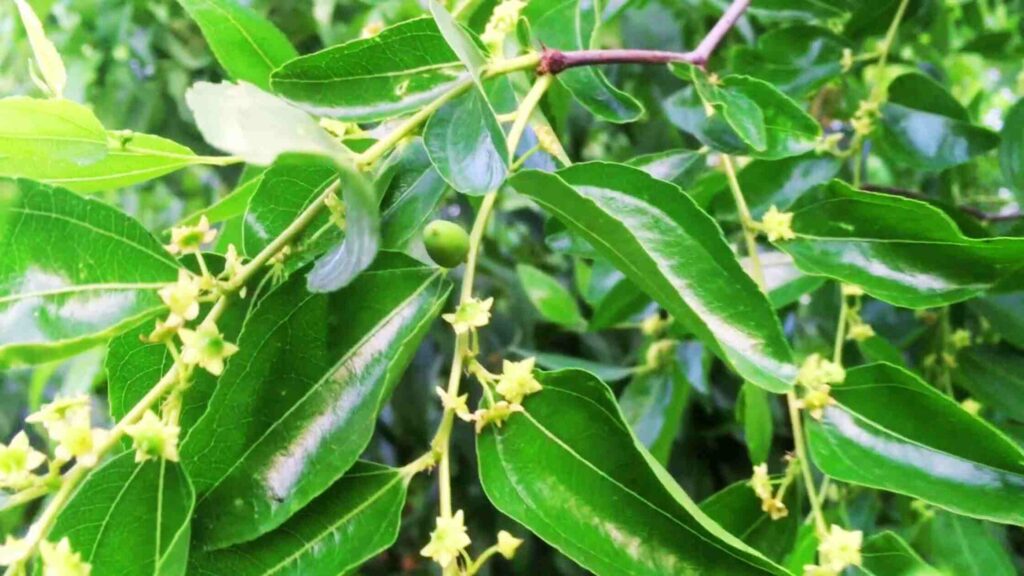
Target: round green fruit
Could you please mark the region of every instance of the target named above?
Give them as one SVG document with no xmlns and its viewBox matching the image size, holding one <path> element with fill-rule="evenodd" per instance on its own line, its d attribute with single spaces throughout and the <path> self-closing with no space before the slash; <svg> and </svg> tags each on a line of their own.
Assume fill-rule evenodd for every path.
<svg viewBox="0 0 1024 576">
<path fill-rule="evenodd" d="M 469 237 L 466 231 L 459 225 L 448 221 L 434 220 L 425 227 L 423 236 L 426 249 L 433 261 L 442 267 L 451 268 L 465 262 L 469 249 Z"/>
</svg>

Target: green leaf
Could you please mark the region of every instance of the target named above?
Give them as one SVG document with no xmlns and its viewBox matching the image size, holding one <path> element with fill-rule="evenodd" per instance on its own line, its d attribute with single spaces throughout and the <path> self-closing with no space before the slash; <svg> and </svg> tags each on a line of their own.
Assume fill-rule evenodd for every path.
<svg viewBox="0 0 1024 576">
<path fill-rule="evenodd" d="M 584 322 L 577 303 L 574 297 L 559 281 L 542 271 L 532 266 L 521 264 L 515 267 L 521 285 L 525 291 L 531 303 L 546 320 L 570 328 L 580 328 Z"/>
<path fill-rule="evenodd" d="M 422 141 L 415 139 L 400 149 L 395 155 L 396 159 L 388 169 L 393 172 L 381 203 L 381 241 L 383 249 L 398 250 L 405 250 L 419 235 L 449 188 L 430 160 Z"/>
<path fill-rule="evenodd" d="M 835 181 L 815 197 L 794 207 L 793 229 L 796 239 L 776 243 L 778 247 L 790 254 L 803 272 L 814 275 L 822 275 L 861 287 L 870 295 L 894 305 L 915 308 L 935 307 L 968 299 L 980 294 L 1024 266 L 1024 240 L 1017 238 L 972 239 L 963 235 L 951 219 L 940 210 L 924 202 L 895 196 L 858 191 L 839 181 Z"/>
<path fill-rule="evenodd" d="M 479 90 L 483 90 L 480 74 L 487 61 L 469 32 L 457 23 L 451 14 L 436 0 L 429 0 L 428 7 L 441 35 L 445 38 L 447 43 L 473 78 Z"/>
<path fill-rule="evenodd" d="M 686 190 L 696 179 L 700 175 L 706 172 L 707 166 L 707 156 L 696 150 L 677 149 L 643 155 L 632 158 L 625 164 L 641 169 L 655 178 L 673 183 Z"/>
<path fill-rule="evenodd" d="M 473 195 L 482 195 L 495 190 L 502 184 L 508 172 L 509 158 L 508 145 L 501 127 L 487 99 L 481 91 L 473 89 L 447 103 L 431 116 L 424 130 L 424 144 L 431 160 L 443 178 L 457 191 Z"/>
<path fill-rule="evenodd" d="M 0 365 L 42 362 L 66 357 L 101 343 L 161 311 L 163 306 L 155 290 L 176 280 L 178 264 L 139 223 L 111 206 L 75 195 L 69 191 L 26 180 L 0 181 L 0 275 Z"/>
<path fill-rule="evenodd" d="M 928 564 L 901 538 L 896 533 L 887 531 L 868 538 L 863 545 L 861 570 L 868 576 L 943 576 L 940 572 Z M 948 534 L 944 537 L 955 539 L 954 534 Z"/>
<path fill-rule="evenodd" d="M 560 551 L 599 576 L 627 574 L 695 574 L 739 576 L 747 574 L 786 574 L 783 570 L 737 540 L 708 518 L 678 487 L 666 484 L 666 473 L 646 455 L 627 426 L 608 388 L 593 376 L 583 371 L 567 370 L 541 375 L 542 391 L 524 400 L 525 413 L 514 414 L 500 429 L 492 425 L 476 438 L 481 480 L 488 498 L 499 510 L 525 526 Z"/>
<path fill-rule="evenodd" d="M 768 395 L 764 390 L 745 382 L 741 389 L 736 408 L 737 418 L 744 426 L 744 436 L 751 462 L 757 464 L 766 462 L 770 453 L 773 435 L 773 424 L 771 408 Z"/>
<path fill-rule="evenodd" d="M 371 121 L 395 116 L 418 109 L 467 79 L 464 67 L 431 18 L 421 18 L 400 23 L 385 29 L 371 38 L 359 39 L 290 61 L 274 72 L 271 81 L 274 91 L 314 112 L 348 120 Z"/>
<path fill-rule="evenodd" d="M 999 145 L 999 137 L 996 133 L 971 123 L 966 109 L 938 83 L 917 72 L 901 75 L 890 83 L 888 101 L 882 108 L 881 131 L 877 139 L 888 159 L 924 170 L 937 171 L 968 162 L 974 157 Z"/>
<path fill-rule="evenodd" d="M 428 268 L 403 255 L 382 252 L 373 266 L 344 289 L 328 295 L 308 293 L 301 278 L 293 278 L 263 299 L 249 316 L 238 340 L 240 351 L 231 359 L 209 404 L 209 408 L 182 445 L 182 461 L 191 474 L 199 495 L 194 530 L 205 548 L 218 548 L 252 539 L 277 527 L 334 483 L 355 461 L 370 439 L 379 409 L 404 370 L 425 331 L 445 300 L 449 287 L 438 270 Z"/>
<path fill-rule="evenodd" d="M 299 55 L 282 32 L 252 9 L 233 0 L 177 0 L 199 26 L 206 40 L 218 61 L 233 79 L 251 83 L 265 90 L 270 90 L 270 72 Z"/>
<path fill-rule="evenodd" d="M 672 360 L 664 366 L 652 371 L 638 372 L 626 386 L 618 400 L 624 418 L 637 438 L 663 466 L 667 466 L 673 444 L 680 430 L 692 388 L 676 362 Z"/>
<path fill-rule="evenodd" d="M 800 98 L 817 89 L 841 73 L 843 49 L 849 47 L 848 42 L 825 28 L 809 25 L 800 24 L 786 27 L 770 29 L 758 38 L 757 48 L 738 46 L 731 54 L 732 70 L 760 78 L 795 98 Z"/>
<path fill-rule="evenodd" d="M 760 254 L 761 269 L 763 273 L 770 303 L 774 309 L 781 309 L 799 300 L 801 296 L 812 292 L 821 286 L 826 281 L 823 277 L 805 275 L 797 267 L 792 257 L 785 253 L 776 251 L 765 251 Z M 741 263 L 745 270 L 750 271 L 752 266 L 749 257 L 744 257 Z"/>
<path fill-rule="evenodd" d="M 801 492 L 794 486 L 787 491 L 783 501 L 789 511 L 787 516 L 779 520 L 772 520 L 769 515 L 762 510 L 760 500 L 753 491 L 747 480 L 733 483 L 700 503 L 700 509 L 730 533 L 771 559 L 781 562 L 794 547 L 801 522 L 805 512 Z M 802 564 L 799 568 L 801 574 L 803 570 Z"/>
<path fill-rule="evenodd" d="M 378 198 L 372 184 L 361 172 L 344 165 L 337 165 L 340 172 L 341 188 L 345 211 L 345 238 L 333 248 L 317 260 L 308 277 L 307 288 L 313 292 L 333 292 L 347 285 L 372 263 L 379 250 L 380 238 L 380 218 Z"/>
<path fill-rule="evenodd" d="M 957 366 L 953 373 L 955 382 L 970 392 L 972 396 L 984 405 L 1003 412 L 1014 419 L 1024 422 L 1024 357 L 1018 352 L 1008 349 L 989 347 L 971 347 L 958 353 L 956 359 Z"/>
<path fill-rule="evenodd" d="M 812 153 L 779 160 L 755 160 L 746 165 L 738 174 L 738 180 L 752 216 L 756 219 L 762 218 L 765 212 L 773 205 L 784 211 L 788 209 L 805 194 L 817 186 L 829 182 L 838 172 L 841 166 L 840 160 L 832 156 L 818 156 Z M 726 198 L 723 194 L 715 205 L 727 214 L 729 218 L 737 219 L 735 203 L 731 197 Z"/>
<path fill-rule="evenodd" d="M 966 412 L 954 401 L 905 370 L 886 364 L 873 364 L 848 370 L 845 382 L 834 387 L 831 392 L 838 405 L 827 409 L 821 422 L 807 420 L 809 445 L 815 463 L 826 475 L 842 481 L 906 494 L 960 514 L 1011 524 L 1024 524 L 1024 451 L 992 426 Z"/>
<path fill-rule="evenodd" d="M 589 372 L 603 381 L 612 382 L 623 380 L 636 372 L 634 368 L 602 363 L 591 360 L 554 353 L 533 351 L 515 348 L 514 351 L 522 357 L 535 357 L 537 365 L 548 370 L 558 370 L 570 368 L 575 368 Z"/>
<path fill-rule="evenodd" d="M 1004 547 L 993 534 L 991 527 L 982 522 L 948 513 L 937 513 L 932 521 L 930 528 L 931 556 L 935 565 L 946 573 L 958 576 L 1014 576 L 1018 574 L 1009 555 Z"/>
<path fill-rule="evenodd" d="M 724 153 L 773 160 L 799 155 L 813 150 L 821 134 L 821 126 L 794 101 L 767 82 L 747 76 L 732 75 L 722 78 L 718 84 L 711 84 L 702 73 L 688 67 L 673 65 L 673 69 L 680 78 L 694 81 L 695 93 L 681 92 L 666 104 L 670 119 L 675 125 L 692 134 L 704 144 Z M 704 108 L 703 101 L 715 110 L 709 117 Z"/>
<path fill-rule="evenodd" d="M 1001 170 L 1006 182 L 1016 194 L 1018 201 L 1024 200 L 1024 99 L 1020 99 L 1006 114 L 1002 130 L 999 151 L 999 158 Z"/>
<path fill-rule="evenodd" d="M 189 166 L 206 164 L 223 165 L 231 162 L 231 158 L 197 156 L 191 149 L 168 139 L 146 134 L 113 132 L 108 135 L 109 147 L 107 155 L 99 161 L 82 166 L 69 162 L 53 161 L 44 166 L 35 165 L 20 175 L 64 187 L 79 193 L 88 193 L 122 188 L 160 177 Z"/>
<path fill-rule="evenodd" d="M 47 37 L 42 24 L 32 7 L 26 0 L 14 0 L 31 46 L 36 67 L 41 74 L 51 95 L 57 98 L 61 98 L 67 81 L 66 69 L 59 53 L 53 43 Z"/>
<path fill-rule="evenodd" d="M 249 84 L 196 82 L 186 91 L 185 98 L 195 117 L 197 125 L 205 140 L 215 147 L 242 158 L 248 163 L 259 165 L 269 165 L 279 156 L 286 153 L 305 153 L 318 154 L 337 159 L 346 155 L 348 151 L 330 136 L 311 116 L 280 99 Z"/>
<path fill-rule="evenodd" d="M 631 281 L 626 278 L 621 278 L 596 304 L 588 327 L 588 331 L 595 331 L 604 330 L 629 321 L 644 312 L 651 304 L 650 298 Z"/>
<path fill-rule="evenodd" d="M 194 504 L 194 493 L 188 479 L 178 464 L 164 460 L 136 463 L 134 450 L 113 458 L 88 476 L 58 516 L 49 539 L 55 542 L 64 537 L 69 538 L 72 549 L 101 572 L 130 576 L 185 576 L 189 553 L 190 519 Z"/>
<path fill-rule="evenodd" d="M 561 50 L 579 50 L 592 48 L 595 43 L 600 4 L 581 0 L 535 0 L 528 3 L 522 13 L 529 24 L 533 38 L 545 46 Z M 597 67 L 588 66 L 563 71 L 556 77 L 584 107 L 603 120 L 620 123 L 631 122 L 643 115 L 643 106 L 631 96 L 615 88 Z"/>
<path fill-rule="evenodd" d="M 238 185 L 235 189 L 223 198 L 207 207 L 193 213 L 180 221 L 177 226 L 194 225 L 199 222 L 202 216 L 206 216 L 210 224 L 224 222 L 244 214 L 251 198 L 256 192 L 262 181 L 263 175 L 259 175 Z M 243 246 L 239 243 L 238 249 L 243 250 Z"/>
<path fill-rule="evenodd" d="M 673 184 L 653 179 L 641 170 L 620 165 L 599 162 L 575 165 L 553 174 L 534 171 L 519 172 L 509 182 L 520 193 L 530 197 L 588 242 L 678 320 L 717 347 L 717 351 L 742 377 L 770 391 L 783 392 L 791 388 L 795 372 L 788 345 L 767 299 L 740 266 L 714 221 Z"/>
<path fill-rule="evenodd" d="M 407 479 L 401 471 L 368 462 L 357 462 L 344 476 L 281 527 L 253 541 L 220 550 L 195 554 L 190 562 L 190 572 L 200 576 L 221 576 L 227 574 L 242 576 L 294 575 L 299 576 L 334 576 L 345 573 L 387 548 L 396 540 L 406 496 Z"/>
<path fill-rule="evenodd" d="M 101 160 L 107 155 L 107 134 L 103 126 L 88 108 L 68 100 L 60 99 L 45 100 L 17 96 L 0 99 L 0 176 L 31 176 L 36 172 L 47 170 L 50 162 L 70 167 L 83 167 Z"/>
</svg>

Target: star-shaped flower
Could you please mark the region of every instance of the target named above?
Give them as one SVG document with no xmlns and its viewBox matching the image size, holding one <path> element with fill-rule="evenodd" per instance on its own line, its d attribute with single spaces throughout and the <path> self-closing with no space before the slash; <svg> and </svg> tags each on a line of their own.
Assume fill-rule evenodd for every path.
<svg viewBox="0 0 1024 576">
<path fill-rule="evenodd" d="M 876 334 L 872 326 L 864 322 L 858 322 L 858 323 L 851 325 L 847 337 L 848 340 L 852 340 L 858 342 L 862 342 L 875 336 Z"/>
<path fill-rule="evenodd" d="M 223 372 L 224 360 L 237 352 L 239 348 L 234 344 L 227 342 L 214 323 L 207 321 L 201 324 L 195 331 L 183 328 L 178 331 L 183 344 L 181 359 L 186 365 L 198 365 L 214 375 L 219 375 Z"/>
<path fill-rule="evenodd" d="M 864 534 L 860 531 L 848 531 L 837 525 L 832 524 L 828 533 L 818 546 L 820 565 L 839 573 L 850 565 L 860 566 L 862 561 L 861 550 Z"/>
<path fill-rule="evenodd" d="M 835 404 L 835 400 L 830 395 L 831 386 L 827 385 L 822 385 L 813 389 L 809 389 L 801 399 L 797 401 L 797 407 L 808 411 L 812 418 L 819 421 L 822 419 L 826 407 Z"/>
<path fill-rule="evenodd" d="M 99 458 L 95 448 L 106 439 L 108 431 L 98 428 L 91 428 L 88 424 L 69 427 L 61 437 L 55 452 L 57 459 L 67 461 L 74 458 L 85 466 L 94 466 Z"/>
<path fill-rule="evenodd" d="M 443 314 L 442 318 L 451 324 L 456 334 L 464 334 L 471 330 L 485 326 L 489 323 L 490 317 L 490 311 L 493 304 L 493 298 L 488 298 L 484 300 L 480 300 L 475 298 L 471 298 L 460 304 L 454 313 Z"/>
<path fill-rule="evenodd" d="M 444 569 L 455 560 L 472 543 L 465 528 L 463 511 L 460 510 L 450 517 L 441 516 L 437 517 L 436 526 L 431 534 L 429 543 L 421 550 L 421 555 L 431 558 Z"/>
<path fill-rule="evenodd" d="M 201 280 L 184 269 L 179 269 L 177 282 L 166 286 L 158 291 L 159 296 L 169 310 L 169 315 L 164 324 L 174 327 L 181 327 L 185 321 L 196 319 L 200 311 L 199 296 L 201 292 Z"/>
<path fill-rule="evenodd" d="M 175 462 L 179 460 L 178 449 L 178 442 L 180 430 L 178 426 L 165 422 L 151 410 L 146 412 L 137 423 L 126 426 L 125 431 L 134 441 L 133 445 L 136 450 L 135 462 L 141 462 L 154 458 L 160 458 Z"/>
<path fill-rule="evenodd" d="M 515 537 L 510 533 L 504 530 L 500 530 L 497 536 L 497 540 L 496 547 L 499 553 L 505 558 L 509 560 L 513 559 L 516 551 L 523 542 L 523 540 Z"/>
<path fill-rule="evenodd" d="M 171 228 L 171 243 L 165 248 L 173 254 L 179 254 L 198 253 L 203 245 L 212 242 L 216 237 L 217 231 L 211 229 L 207 218 L 204 214 L 195 226 L 183 226 Z"/>
<path fill-rule="evenodd" d="M 436 387 L 436 392 L 441 399 L 444 409 L 452 411 L 463 420 L 468 421 L 472 419 L 467 403 L 468 401 L 468 394 L 464 394 L 460 396 L 454 397 L 440 387 Z"/>
<path fill-rule="evenodd" d="M 91 410 L 89 397 L 84 394 L 69 398 L 57 398 L 53 401 L 44 405 L 36 412 L 26 417 L 26 422 L 42 425 L 51 439 L 59 442 L 69 429 L 85 426 L 89 427 Z"/>
<path fill-rule="evenodd" d="M 46 462 L 46 455 L 33 449 L 25 432 L 21 431 L 6 445 L 0 444 L 0 488 L 11 488 L 17 490 L 22 488 L 31 482 L 32 478 L 31 472 L 38 468 Z"/>
<path fill-rule="evenodd" d="M 41 542 L 39 548 L 43 563 L 42 576 L 91 576 L 91 565 L 83 561 L 79 553 L 72 551 L 68 538 L 64 537 L 55 545 L 49 542 Z"/>
<path fill-rule="evenodd" d="M 761 222 L 761 227 L 770 242 L 775 242 L 781 240 L 790 240 L 796 237 L 792 227 L 793 212 L 781 212 L 773 204 L 764 215 Z"/>
<path fill-rule="evenodd" d="M 845 371 L 841 365 L 825 359 L 819 354 L 815 353 L 807 357 L 804 361 L 799 370 L 797 378 L 798 383 L 810 389 L 818 388 L 824 385 L 842 383 L 845 379 Z"/>
<path fill-rule="evenodd" d="M 510 403 L 503 400 L 497 402 L 488 409 L 478 409 L 473 415 L 473 419 L 476 423 L 475 428 L 477 434 L 481 433 L 488 424 L 493 424 L 500 428 L 506 420 L 510 418 L 512 414 L 524 411 L 520 404 Z"/>
<path fill-rule="evenodd" d="M 538 392 L 543 388 L 533 375 L 535 364 L 535 358 L 531 357 L 517 362 L 504 360 L 502 373 L 495 388 L 497 392 L 511 404 L 520 404 L 525 396 Z"/>
</svg>

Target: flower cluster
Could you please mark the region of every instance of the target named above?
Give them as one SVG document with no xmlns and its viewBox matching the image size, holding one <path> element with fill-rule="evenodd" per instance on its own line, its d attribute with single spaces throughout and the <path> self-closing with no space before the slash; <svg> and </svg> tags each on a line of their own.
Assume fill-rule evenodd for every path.
<svg viewBox="0 0 1024 576">
<path fill-rule="evenodd" d="M 815 353 L 807 357 L 799 370 L 797 377 L 797 383 L 804 387 L 804 394 L 798 402 L 799 407 L 807 410 L 812 417 L 818 420 L 822 418 L 825 408 L 835 402 L 830 395 L 831 386 L 842 383 L 845 379 L 845 371 L 841 365 L 823 358 L 820 354 Z"/>
<path fill-rule="evenodd" d="M 822 539 L 818 547 L 819 561 L 818 565 L 809 565 L 804 567 L 804 576 L 839 576 L 848 566 L 860 566 L 862 562 L 861 548 L 863 541 L 863 533 L 859 531 L 848 531 L 837 525 L 832 524 L 828 533 Z"/>
<path fill-rule="evenodd" d="M 526 2 L 519 0 L 502 0 L 494 9 L 484 31 L 480 37 L 496 60 L 504 57 L 504 42 L 507 35 L 515 30 L 522 9 L 526 6 Z"/>
<path fill-rule="evenodd" d="M 146 412 L 139 421 L 126 427 L 126 434 L 133 439 L 133 446 L 136 451 L 135 462 L 142 462 L 154 458 L 160 458 L 171 461 L 178 461 L 178 440 L 180 430 L 178 426 L 162 419 L 151 410 Z"/>
<path fill-rule="evenodd" d="M 39 550 L 42 561 L 41 576 L 90 576 L 92 569 L 90 564 L 82 560 L 81 555 L 73 551 L 68 537 L 64 537 L 56 545 L 46 541 L 40 543 Z M 12 566 L 24 561 L 32 551 L 26 542 L 8 536 L 4 544 L 0 544 L 0 566 Z"/>
<path fill-rule="evenodd" d="M 841 294 L 843 298 L 852 298 L 852 302 L 848 305 L 847 318 L 847 332 L 846 339 L 851 341 L 862 342 L 875 336 L 876 334 L 872 326 L 862 319 L 860 312 L 862 304 L 860 299 L 864 294 L 863 289 L 858 286 L 844 284 L 841 288 Z"/>
<path fill-rule="evenodd" d="M 858 108 L 850 122 L 856 135 L 863 137 L 867 136 L 873 131 L 875 123 L 880 114 L 880 107 L 878 102 L 871 100 L 864 100 L 859 103 Z"/>
</svg>

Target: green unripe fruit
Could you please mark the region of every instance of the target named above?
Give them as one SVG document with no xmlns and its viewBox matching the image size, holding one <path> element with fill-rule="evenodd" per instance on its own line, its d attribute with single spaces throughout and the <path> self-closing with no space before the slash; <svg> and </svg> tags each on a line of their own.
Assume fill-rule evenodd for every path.
<svg viewBox="0 0 1024 576">
<path fill-rule="evenodd" d="M 450 268 L 457 266 L 465 261 L 469 250 L 469 237 L 465 230 L 457 224 L 448 221 L 434 220 L 425 227 L 423 236 L 426 250 L 434 262 L 443 267 Z"/>
</svg>

